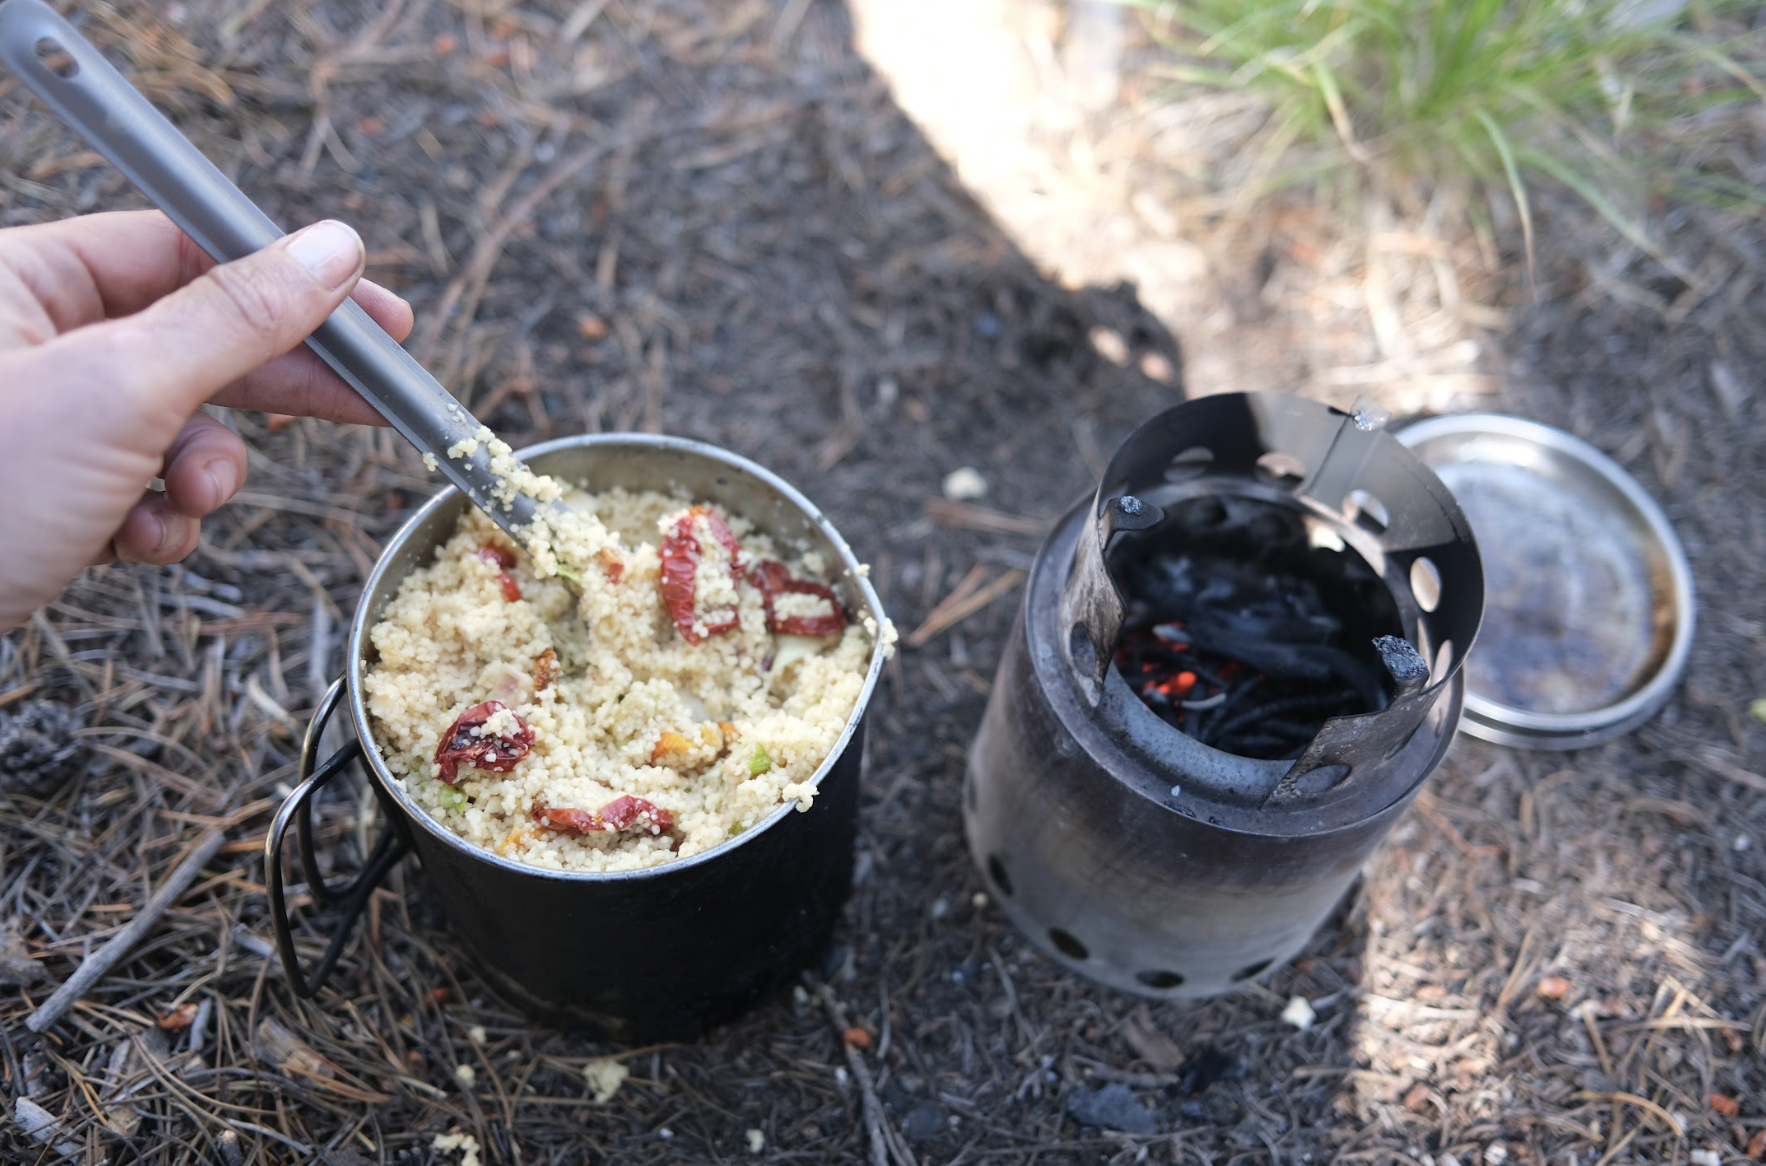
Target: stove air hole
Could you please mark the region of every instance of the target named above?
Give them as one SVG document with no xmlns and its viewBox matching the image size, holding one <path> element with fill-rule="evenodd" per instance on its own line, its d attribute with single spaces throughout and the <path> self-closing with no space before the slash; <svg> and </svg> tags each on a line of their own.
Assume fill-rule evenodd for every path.
<svg viewBox="0 0 1766 1166">
<path fill-rule="evenodd" d="M 1348 765 L 1338 763 L 1317 767 L 1295 779 L 1294 793 L 1301 796 L 1317 796 L 1328 792 L 1346 781 L 1352 770 Z"/>
<path fill-rule="evenodd" d="M 1346 498 L 1353 520 L 1359 525 L 1375 534 L 1383 533 L 1388 527 L 1390 519 L 1388 510 L 1380 500 L 1366 490 L 1357 489 L 1350 492 Z"/>
<path fill-rule="evenodd" d="M 987 860 L 987 869 L 989 875 L 1002 895 L 1009 897 L 1013 894 L 1013 885 L 1004 864 L 998 855 L 990 855 Z"/>
<path fill-rule="evenodd" d="M 1292 488 L 1298 485 L 1305 476 L 1306 466 L 1297 456 L 1283 451 L 1270 451 L 1259 457 L 1256 463 L 1257 475 L 1260 480 Z"/>
<path fill-rule="evenodd" d="M 1413 595 L 1419 607 L 1426 612 L 1433 613 L 1439 606 L 1441 598 L 1442 580 L 1438 567 L 1426 556 L 1419 556 L 1412 563 L 1409 574 L 1409 579 Z"/>
<path fill-rule="evenodd" d="M 1050 928 L 1047 934 L 1050 941 L 1059 952 L 1077 961 L 1089 960 L 1089 949 L 1075 936 L 1061 928 Z"/>
<path fill-rule="evenodd" d="M 1253 978 L 1268 969 L 1273 961 L 1268 958 L 1245 966 L 1231 976 L 1232 982 L 1242 982 Z"/>
<path fill-rule="evenodd" d="M 1227 522 L 1228 513 L 1224 504 L 1219 498 L 1210 496 L 1193 500 L 1184 505 L 1184 522 L 1190 530 L 1205 530 L 1218 527 Z"/>
<path fill-rule="evenodd" d="M 1213 451 L 1205 447 L 1195 446 L 1178 453 L 1165 468 L 1163 476 L 1167 482 L 1178 482 L 1200 476 L 1208 470 L 1214 459 Z"/>
<path fill-rule="evenodd" d="M 1185 981 L 1184 975 L 1168 970 L 1149 970 L 1136 973 L 1135 977 L 1137 981 L 1146 986 L 1158 990 L 1169 990 L 1182 986 Z"/>
</svg>

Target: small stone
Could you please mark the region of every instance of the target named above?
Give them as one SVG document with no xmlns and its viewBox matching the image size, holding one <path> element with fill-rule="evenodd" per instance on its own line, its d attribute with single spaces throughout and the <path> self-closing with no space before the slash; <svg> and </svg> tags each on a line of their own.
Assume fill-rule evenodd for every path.
<svg viewBox="0 0 1766 1166">
<path fill-rule="evenodd" d="M 977 891 L 971 897 L 971 905 L 973 909 L 978 910 L 985 908 L 989 902 L 988 897 L 985 892 Z"/>
<path fill-rule="evenodd" d="M 901 1128 L 903 1135 L 914 1141 L 925 1141 L 940 1134 L 945 1129 L 945 1116 L 942 1110 L 935 1102 L 923 1101 L 914 1106 L 904 1117 Z"/>
<path fill-rule="evenodd" d="M 746 1141 L 749 1152 L 753 1154 L 759 1154 L 764 1150 L 766 1141 L 764 1132 L 757 1128 L 751 1128 L 746 1131 Z"/>
<path fill-rule="evenodd" d="M 1106 360 L 1117 366 L 1125 366 L 1128 362 L 1130 354 L 1127 342 L 1120 334 L 1100 324 L 1092 329 L 1088 338 L 1095 351 Z"/>
<path fill-rule="evenodd" d="M 669 1127 L 660 1127 L 657 1132 L 658 1137 L 663 1140 L 671 1140 L 674 1136 L 674 1132 Z"/>
<path fill-rule="evenodd" d="M 467 1034 L 469 1040 L 473 1045 L 482 1047 L 487 1043 L 488 1037 L 485 1027 L 475 1025 L 469 1028 Z"/>
<path fill-rule="evenodd" d="M 1732 850 L 1738 853 L 1747 851 L 1752 846 L 1752 840 L 1750 835 L 1746 834 L 1738 834 L 1732 842 Z"/>
<path fill-rule="evenodd" d="M 1283 1021 L 1302 1031 L 1309 1029 L 1316 1019 L 1316 1012 L 1305 997 L 1297 995 L 1290 998 L 1280 1017 Z"/>
<path fill-rule="evenodd" d="M 1510 1156 L 1506 1147 L 1500 1143 L 1492 1143 L 1483 1150 L 1483 1160 L 1486 1166 L 1504 1166 Z"/>
<path fill-rule="evenodd" d="M 984 476 L 974 467 L 963 466 L 947 474 L 943 480 L 941 488 L 945 498 L 954 501 L 971 501 L 984 498 L 988 491 L 988 484 Z"/>
<path fill-rule="evenodd" d="M 1536 986 L 1535 991 L 1540 998 L 1548 1000 L 1561 1000 L 1568 994 L 1571 988 L 1570 980 L 1561 976 L 1554 975 L 1543 977 Z"/>
<path fill-rule="evenodd" d="M 455 1080 L 464 1088 L 469 1089 L 475 1085 L 476 1077 L 476 1070 L 469 1064 L 462 1063 L 455 1068 L 454 1073 Z"/>
<path fill-rule="evenodd" d="M 1722 1157 L 1718 1152 L 1707 1149 L 1694 1149 L 1689 1154 L 1689 1161 L 1692 1166 L 1722 1166 Z"/>
<path fill-rule="evenodd" d="M 1726 1117 L 1735 1117 L 1739 1115 L 1741 1107 L 1738 1099 L 1722 1094 L 1713 1092 L 1708 1097 L 1708 1105 L 1713 1112 Z"/>
<path fill-rule="evenodd" d="M 1169 385 L 1176 381 L 1176 373 L 1170 361 L 1160 353 L 1149 351 L 1142 356 L 1139 365 L 1142 375 L 1156 382 Z"/>
<path fill-rule="evenodd" d="M 1149 1135 L 1157 1132 L 1157 1121 L 1154 1115 L 1140 1106 L 1129 1087 L 1121 1083 L 1110 1083 L 1095 1092 L 1076 1090 L 1067 1097 L 1066 1111 L 1083 1125 L 1116 1130 L 1132 1134 Z"/>
</svg>

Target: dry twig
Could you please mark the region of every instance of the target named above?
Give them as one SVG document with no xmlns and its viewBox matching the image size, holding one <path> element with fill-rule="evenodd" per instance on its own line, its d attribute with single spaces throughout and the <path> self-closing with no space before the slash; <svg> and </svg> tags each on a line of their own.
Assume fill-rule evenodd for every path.
<svg viewBox="0 0 1766 1166">
<path fill-rule="evenodd" d="M 25 1020 L 25 1025 L 31 1032 L 40 1034 L 56 1023 L 72 1006 L 134 947 L 188 888 L 225 841 L 225 835 L 218 829 L 211 828 L 203 833 L 185 858 L 174 868 L 140 910 L 108 943 L 83 961 L 74 974 Z"/>
</svg>

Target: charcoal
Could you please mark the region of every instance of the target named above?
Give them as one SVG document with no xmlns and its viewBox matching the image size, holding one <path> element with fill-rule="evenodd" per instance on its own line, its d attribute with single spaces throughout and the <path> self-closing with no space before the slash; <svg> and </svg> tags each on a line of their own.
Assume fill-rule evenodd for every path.
<svg viewBox="0 0 1766 1166">
<path fill-rule="evenodd" d="M 1154 1114 L 1141 1107 L 1129 1087 L 1120 1083 L 1111 1083 L 1093 1092 L 1076 1090 L 1067 1097 L 1066 1106 L 1068 1114 L 1084 1125 L 1121 1131 L 1126 1133 L 1148 1135 L 1158 1132 L 1158 1123 Z"/>
</svg>

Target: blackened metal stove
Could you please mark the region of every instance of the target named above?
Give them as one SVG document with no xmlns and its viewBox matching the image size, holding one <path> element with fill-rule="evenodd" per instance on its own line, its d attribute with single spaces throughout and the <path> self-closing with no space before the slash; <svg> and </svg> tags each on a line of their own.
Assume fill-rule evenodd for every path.
<svg viewBox="0 0 1766 1166">
<path fill-rule="evenodd" d="M 1228 990 L 1297 955 L 1448 748 L 1460 716 L 1464 687 L 1460 665 L 1476 634 L 1483 608 L 1483 573 L 1468 523 L 1446 487 L 1383 428 L 1384 415 L 1369 407 L 1350 414 L 1279 394 L 1204 397 L 1162 413 L 1138 429 L 1115 455 L 1094 498 L 1065 516 L 1039 553 L 968 764 L 964 820 L 971 851 L 1008 917 L 1054 959 L 1102 983 L 1147 996 L 1197 997 Z"/>
</svg>

